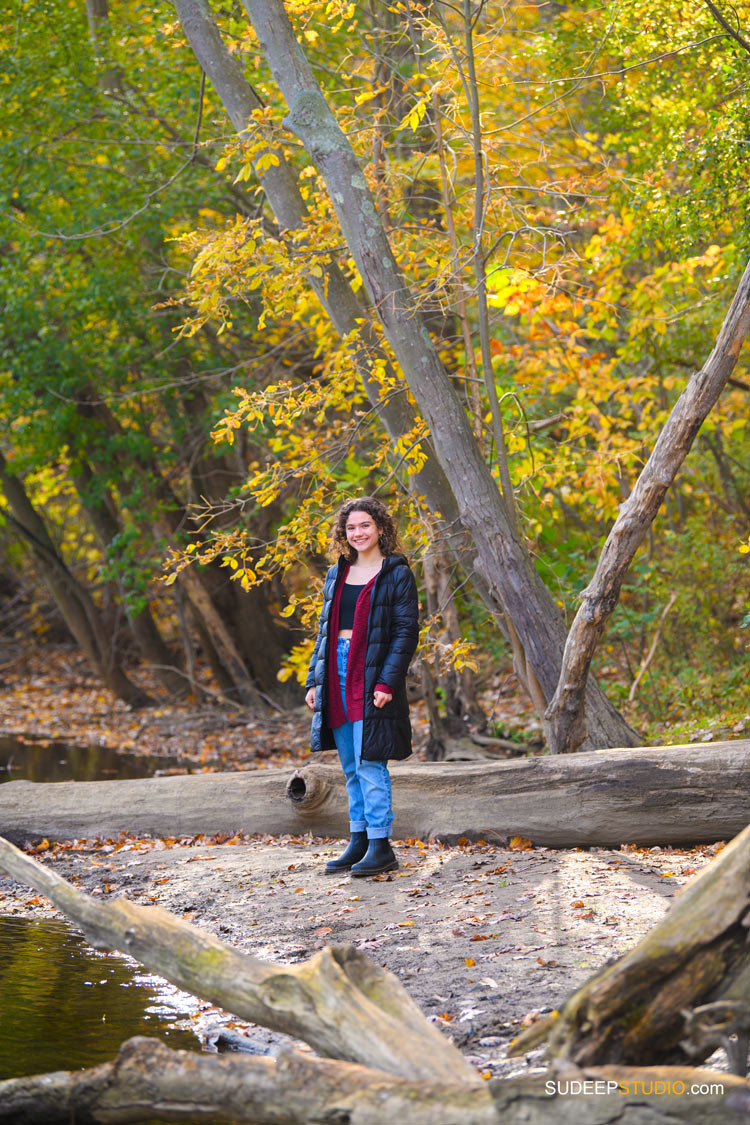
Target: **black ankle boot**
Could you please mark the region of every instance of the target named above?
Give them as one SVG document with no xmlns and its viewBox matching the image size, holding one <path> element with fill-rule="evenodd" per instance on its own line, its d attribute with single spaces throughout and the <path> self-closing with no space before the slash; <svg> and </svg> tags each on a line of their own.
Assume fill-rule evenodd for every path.
<svg viewBox="0 0 750 1125">
<path fill-rule="evenodd" d="M 327 873 L 346 872 L 366 855 L 368 848 L 368 841 L 366 831 L 351 832 L 350 841 L 342 855 L 328 862 L 325 869 Z"/>
<path fill-rule="evenodd" d="M 366 854 L 363 859 L 351 868 L 351 876 L 356 877 L 362 877 L 376 875 L 397 868 L 399 865 L 388 838 L 370 839 Z"/>
</svg>

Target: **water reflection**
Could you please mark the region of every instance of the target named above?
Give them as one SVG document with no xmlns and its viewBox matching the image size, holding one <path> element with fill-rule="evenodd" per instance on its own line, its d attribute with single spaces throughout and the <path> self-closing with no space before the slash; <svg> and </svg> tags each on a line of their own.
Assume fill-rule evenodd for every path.
<svg viewBox="0 0 750 1125">
<path fill-rule="evenodd" d="M 133 962 L 111 954 L 99 953 L 86 946 L 77 931 L 63 922 L 0 916 L 0 1078 L 89 1067 L 114 1058 L 122 1041 L 136 1034 L 159 1038 L 175 1049 L 200 1050 L 199 1041 L 191 1031 L 175 1026 L 195 1002 L 190 997 L 140 970 Z"/>
<path fill-rule="evenodd" d="M 23 779 L 36 782 L 85 781 L 150 777 L 158 770 L 168 770 L 176 772 L 189 772 L 189 764 L 176 758 L 137 756 L 109 748 L 93 746 L 71 746 L 62 742 L 35 741 L 30 737 L 0 736 L 0 782 Z"/>
</svg>

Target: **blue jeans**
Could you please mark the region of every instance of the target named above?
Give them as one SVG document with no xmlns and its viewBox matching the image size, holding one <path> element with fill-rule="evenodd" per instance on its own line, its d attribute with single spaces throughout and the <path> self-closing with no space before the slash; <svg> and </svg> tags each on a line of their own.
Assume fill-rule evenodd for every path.
<svg viewBox="0 0 750 1125">
<path fill-rule="evenodd" d="M 393 820 L 391 782 L 386 762 L 366 761 L 361 760 L 363 728 L 363 720 L 348 722 L 332 730 L 345 776 L 349 805 L 350 831 L 357 832 L 366 831 L 369 839 L 390 837 Z M 345 684 L 350 642 L 348 638 L 337 638 L 337 665 L 342 701 L 346 713 Z"/>
</svg>

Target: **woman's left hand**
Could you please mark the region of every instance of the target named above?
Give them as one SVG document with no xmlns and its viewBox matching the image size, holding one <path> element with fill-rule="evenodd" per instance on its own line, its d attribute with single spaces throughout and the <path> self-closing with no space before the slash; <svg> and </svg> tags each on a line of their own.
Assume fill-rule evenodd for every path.
<svg viewBox="0 0 750 1125">
<path fill-rule="evenodd" d="M 386 705 L 392 698 L 392 694 L 376 690 L 374 693 L 374 706 L 379 709 Z"/>
</svg>

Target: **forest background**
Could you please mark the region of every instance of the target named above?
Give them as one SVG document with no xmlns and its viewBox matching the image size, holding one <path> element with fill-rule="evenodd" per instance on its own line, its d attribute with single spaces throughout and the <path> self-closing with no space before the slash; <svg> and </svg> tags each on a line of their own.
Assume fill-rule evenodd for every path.
<svg viewBox="0 0 750 1125">
<path fill-rule="evenodd" d="M 244 128 L 201 70 L 191 29 L 204 4 L 16 3 L 2 27 L 0 426 L 0 583 L 3 674 L 9 677 L 30 644 L 41 655 L 74 640 L 106 688 L 132 708 L 181 696 L 198 703 L 217 694 L 257 715 L 298 705 L 319 602 L 331 510 L 352 494 L 375 493 L 398 510 L 407 552 L 418 569 L 424 615 L 420 686 L 430 701 L 435 754 L 445 727 L 482 726 L 481 686 L 512 662 L 541 714 L 551 694 L 525 663 L 511 619 L 492 613 L 457 533 L 462 518 L 438 511 L 421 485 L 440 435 L 415 403 L 321 174 L 294 132 L 266 53 L 239 5 L 216 5 L 213 14 L 244 105 Z M 690 374 L 706 362 L 748 258 L 748 3 L 724 9 L 701 2 L 414 4 L 294 3 L 287 10 L 315 77 L 357 155 L 417 318 L 421 317 L 473 434 L 476 448 L 550 597 L 570 624 L 611 527 Z M 746 672 L 750 514 L 749 372 L 742 356 L 633 560 L 594 665 L 608 699 L 647 744 L 742 730 L 750 707 Z M 299 225 L 278 218 L 258 185 L 281 169 L 292 169 L 305 214 Z M 333 269 L 357 300 L 348 332 L 330 317 Z M 407 405 L 411 422 L 397 437 L 382 422 L 392 404 Z"/>
</svg>

